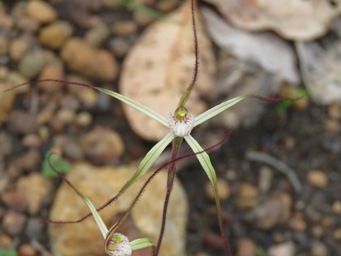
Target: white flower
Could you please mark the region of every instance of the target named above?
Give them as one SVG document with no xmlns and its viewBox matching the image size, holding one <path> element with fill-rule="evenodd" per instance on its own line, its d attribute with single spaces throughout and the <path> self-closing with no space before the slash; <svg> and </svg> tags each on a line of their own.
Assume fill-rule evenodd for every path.
<svg viewBox="0 0 341 256">
<path fill-rule="evenodd" d="M 127 237 L 122 234 L 118 233 L 114 233 L 111 237 L 107 242 L 107 246 L 106 251 L 108 255 L 113 256 L 131 256 L 132 254 L 132 248 Z"/>
<path fill-rule="evenodd" d="M 190 114 L 187 114 L 187 110 L 183 108 L 179 110 L 178 110 L 176 115 L 173 116 L 172 114 L 169 115 L 168 122 L 169 127 L 173 133 L 176 137 L 184 137 L 190 134 L 194 125 L 194 120 L 195 122 L 194 116 Z"/>
</svg>

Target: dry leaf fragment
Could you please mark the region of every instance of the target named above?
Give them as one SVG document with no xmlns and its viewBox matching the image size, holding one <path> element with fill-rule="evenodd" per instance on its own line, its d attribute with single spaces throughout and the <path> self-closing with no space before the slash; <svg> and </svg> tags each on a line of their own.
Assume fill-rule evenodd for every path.
<svg viewBox="0 0 341 256">
<path fill-rule="evenodd" d="M 174 111 L 182 94 L 192 79 L 194 64 L 194 56 L 193 33 L 189 1 L 169 16 L 180 23 L 161 20 L 156 22 L 148 28 L 134 47 L 124 62 L 123 67 L 120 84 L 120 89 L 122 94 L 135 100 L 153 109 L 162 115 L 167 117 L 170 113 Z M 212 47 L 203 30 L 200 20 L 198 18 L 197 23 L 198 36 L 200 51 L 200 65 L 199 78 L 190 98 L 187 105 L 190 111 L 195 115 L 202 112 L 205 108 L 205 104 L 201 98 L 209 96 L 213 86 L 215 69 L 216 69 Z M 166 134 L 167 130 L 155 121 L 131 108 L 125 105 L 124 109 L 130 124 L 133 130 L 142 137 L 149 140 L 159 140 Z"/>
<path fill-rule="evenodd" d="M 233 27 L 208 8 L 202 8 L 201 10 L 204 17 L 207 29 L 213 40 L 218 46 L 240 59 L 245 60 L 259 64 L 264 70 L 277 75 L 280 80 L 284 80 L 298 85 L 299 79 L 296 67 L 296 58 L 293 49 L 284 41 L 275 35 L 267 32 L 255 33 L 247 32 L 239 30 Z"/>
<path fill-rule="evenodd" d="M 202 9 L 208 31 L 215 42 L 222 50 L 219 59 L 217 88 L 214 92 L 218 103 L 224 97 L 232 98 L 239 95 L 252 94 L 266 96 L 271 96 L 277 93 L 284 80 L 296 84 L 300 83 L 296 68 L 296 59 L 293 51 L 288 44 L 272 33 L 253 33 L 240 31 L 232 27 L 225 21 L 216 14 L 208 9 Z M 212 121 L 229 128 L 236 128 L 241 125 L 247 127 L 252 125 L 258 120 L 260 115 L 264 111 L 265 104 L 257 104 L 253 101 L 247 101 L 226 111 Z"/>
<path fill-rule="evenodd" d="M 328 29 L 330 22 L 341 13 L 341 0 L 335 0 L 331 1 L 323 0 L 311 0 L 307 1 L 299 0 L 238 0 L 205 0 L 215 5 L 220 12 L 224 17 L 232 22 L 237 26 L 243 29 L 255 31 L 270 29 L 275 31 L 286 39 L 302 41 L 315 39 L 323 35 Z"/>
<path fill-rule="evenodd" d="M 321 104 L 329 104 L 333 102 L 341 102 L 341 47 L 340 43 L 341 39 L 341 17 L 332 24 L 331 32 L 333 36 L 329 35 L 325 38 L 321 40 L 308 43 L 298 43 L 296 44 L 299 57 L 302 74 L 306 85 L 309 92 L 315 101 Z"/>
</svg>

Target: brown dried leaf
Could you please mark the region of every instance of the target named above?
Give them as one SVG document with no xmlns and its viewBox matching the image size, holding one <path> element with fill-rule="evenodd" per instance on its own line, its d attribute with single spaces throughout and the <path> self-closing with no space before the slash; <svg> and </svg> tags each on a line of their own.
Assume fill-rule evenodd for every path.
<svg viewBox="0 0 341 256">
<path fill-rule="evenodd" d="M 256 63 L 266 71 L 277 75 L 280 80 L 285 80 L 289 82 L 297 84 L 299 81 L 296 65 L 296 57 L 294 52 L 288 43 L 272 33 L 264 32 L 255 33 L 238 30 L 232 26 L 208 8 L 202 8 L 201 10 L 205 20 L 206 27 L 214 42 L 221 48 L 235 56 L 239 59 Z"/>
<path fill-rule="evenodd" d="M 321 104 L 329 104 L 333 102 L 341 102 L 341 47 L 340 43 L 341 39 L 341 17 L 332 24 L 331 34 L 321 40 L 308 43 L 297 43 L 297 48 L 303 77 L 308 90 L 315 101 Z"/>
<path fill-rule="evenodd" d="M 202 11 L 208 31 L 214 41 L 222 50 L 219 56 L 217 87 L 214 91 L 216 104 L 220 103 L 224 97 L 231 98 L 241 95 L 259 95 L 271 97 L 278 92 L 283 81 L 287 81 L 293 84 L 298 84 L 300 80 L 298 75 L 295 55 L 292 48 L 287 43 L 277 36 L 268 32 L 254 33 L 242 31 L 234 28 L 215 13 L 207 8 L 203 8 Z M 227 110 L 220 114 L 220 116 L 212 121 L 218 124 L 231 128 L 236 128 L 239 126 L 244 126 L 248 127 L 256 123 L 267 104 L 258 104 L 253 101 L 245 101 L 245 102 Z"/>
<path fill-rule="evenodd" d="M 191 21 L 191 13 L 188 1 L 183 6 L 170 15 L 172 19 L 177 20 L 179 24 L 173 22 L 160 20 L 155 23 L 148 28 L 134 47 L 124 62 L 120 84 L 121 93 L 155 110 L 163 116 L 167 116 L 174 111 L 181 96 L 192 79 L 194 64 L 194 56 L 193 31 Z M 200 51 L 200 65 L 199 78 L 188 102 L 187 106 L 191 112 L 195 115 L 202 112 L 205 108 L 205 104 L 201 98 L 209 97 L 214 82 L 215 64 L 213 52 L 211 45 L 205 34 L 200 19 L 197 20 L 199 45 Z M 148 117 L 125 105 L 124 109 L 130 124 L 133 130 L 142 137 L 149 140 L 158 140 L 166 134 L 167 129 Z"/>
<path fill-rule="evenodd" d="M 270 29 L 275 31 L 285 38 L 293 40 L 310 40 L 315 39 L 321 36 L 326 32 L 331 21 L 341 13 L 341 0 L 335 0 L 331 1 L 321 0 L 302 1 L 300 0 L 241 0 L 237 1 L 233 0 L 205 0 L 216 6 L 217 8 L 224 17 L 232 22 L 237 26 L 244 29 L 253 31 Z"/>
</svg>

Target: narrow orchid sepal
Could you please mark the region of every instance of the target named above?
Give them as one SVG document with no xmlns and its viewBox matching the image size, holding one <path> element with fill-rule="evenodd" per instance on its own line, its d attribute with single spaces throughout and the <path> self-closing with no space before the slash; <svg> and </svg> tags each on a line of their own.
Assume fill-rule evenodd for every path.
<svg viewBox="0 0 341 256">
<path fill-rule="evenodd" d="M 238 103 L 244 99 L 251 97 L 249 96 L 239 96 L 232 99 L 226 101 L 206 111 L 199 115 L 195 118 L 194 127 L 195 127 L 200 124 L 205 122 L 206 121 L 219 114 L 222 112 Z"/>
<path fill-rule="evenodd" d="M 172 132 L 170 132 L 161 140 L 155 145 L 153 147 L 146 155 L 139 165 L 137 170 L 134 174 L 126 183 L 121 189 L 119 193 L 122 193 L 127 189 L 140 177 L 145 174 L 156 160 L 162 153 L 164 150 L 171 142 L 174 138 L 174 136 Z"/>
<path fill-rule="evenodd" d="M 115 98 L 128 105 L 140 112 L 143 113 L 157 121 L 163 125 L 167 127 L 168 127 L 168 120 L 164 117 L 148 107 L 138 102 L 123 95 L 107 89 L 98 87 L 92 87 L 99 91 L 104 93 Z"/>
<path fill-rule="evenodd" d="M 86 204 L 90 210 L 101 232 L 104 239 L 106 238 L 108 231 L 107 227 L 106 226 L 96 209 L 96 208 L 89 199 L 82 194 L 76 191 L 77 193 Z"/>
<path fill-rule="evenodd" d="M 217 212 L 218 221 L 221 233 L 222 236 L 226 247 L 228 251 L 228 244 L 226 238 L 224 234 L 222 218 L 221 217 L 221 210 L 217 180 L 216 173 L 208 155 L 196 140 L 190 135 L 184 137 L 186 141 L 189 145 L 193 151 L 194 153 L 203 152 L 199 154 L 196 154 L 196 156 L 207 175 L 212 185 L 214 194 Z"/>
<path fill-rule="evenodd" d="M 154 246 L 154 244 L 149 240 L 151 239 L 145 238 L 140 238 L 136 239 L 130 242 L 130 244 L 132 248 L 133 252 L 135 250 L 143 249 L 145 248 Z"/>
<path fill-rule="evenodd" d="M 190 135 L 186 136 L 184 138 L 195 154 L 196 153 L 201 152 L 200 154 L 196 154 L 196 156 L 207 175 L 213 186 L 213 187 L 217 187 L 217 179 L 215 171 L 211 163 L 210 159 L 208 155 L 196 140 Z"/>
</svg>

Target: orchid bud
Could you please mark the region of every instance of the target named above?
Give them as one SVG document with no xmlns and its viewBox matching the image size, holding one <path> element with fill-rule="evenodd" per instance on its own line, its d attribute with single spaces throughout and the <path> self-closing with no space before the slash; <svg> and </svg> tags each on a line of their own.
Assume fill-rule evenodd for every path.
<svg viewBox="0 0 341 256">
<path fill-rule="evenodd" d="M 132 254 L 132 248 L 127 237 L 122 234 L 118 233 L 114 233 L 107 241 L 106 246 L 106 251 L 107 255 L 114 256 L 131 256 Z"/>
</svg>

